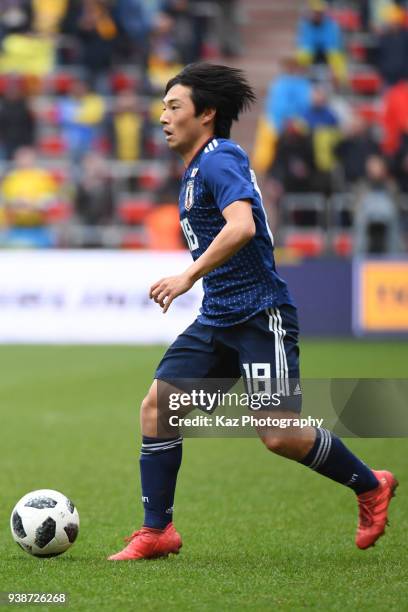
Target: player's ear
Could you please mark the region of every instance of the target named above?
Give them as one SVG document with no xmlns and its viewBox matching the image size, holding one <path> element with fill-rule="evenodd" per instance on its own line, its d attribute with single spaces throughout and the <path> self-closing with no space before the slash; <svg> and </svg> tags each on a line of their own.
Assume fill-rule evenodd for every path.
<svg viewBox="0 0 408 612">
<path fill-rule="evenodd" d="M 212 108 L 208 108 L 204 110 L 202 114 L 202 121 L 203 125 L 207 125 L 213 121 L 215 121 L 216 109 Z"/>
</svg>

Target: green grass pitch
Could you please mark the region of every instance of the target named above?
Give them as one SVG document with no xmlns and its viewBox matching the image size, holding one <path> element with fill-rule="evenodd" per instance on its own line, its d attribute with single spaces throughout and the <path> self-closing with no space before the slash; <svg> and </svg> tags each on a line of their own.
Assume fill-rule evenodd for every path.
<svg viewBox="0 0 408 612">
<path fill-rule="evenodd" d="M 407 440 L 351 440 L 348 445 L 373 467 L 390 467 L 402 482 L 390 513 L 391 526 L 375 548 L 363 552 L 355 549 L 356 503 L 351 492 L 297 465 L 268 453 L 256 439 L 186 439 L 176 499 L 175 522 L 185 541 L 180 556 L 160 560 L 116 564 L 105 561 L 107 555 L 122 548 L 122 538 L 140 526 L 142 516 L 138 475 L 139 434 L 138 407 L 162 352 L 161 347 L 15 347 L 0 348 L 0 395 L 1 417 L 0 591 L 38 592 L 68 592 L 71 610 L 288 610 L 406 610 L 408 595 L 407 527 L 408 489 L 405 485 Z M 45 561 L 30 557 L 18 548 L 9 534 L 9 515 L 16 501 L 25 493 L 36 488 L 56 488 L 71 497 L 80 509 L 81 529 L 77 543 L 63 556 Z M 400 342 L 306 341 L 302 345 L 303 377 L 408 377 L 408 344 Z"/>
</svg>

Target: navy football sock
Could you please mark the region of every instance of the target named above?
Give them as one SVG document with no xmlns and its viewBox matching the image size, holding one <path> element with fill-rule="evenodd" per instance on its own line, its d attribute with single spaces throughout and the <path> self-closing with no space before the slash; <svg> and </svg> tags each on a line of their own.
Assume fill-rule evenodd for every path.
<svg viewBox="0 0 408 612">
<path fill-rule="evenodd" d="M 324 428 L 316 428 L 317 435 L 313 447 L 300 463 L 335 481 L 351 488 L 359 495 L 373 489 L 378 486 L 378 481 L 370 468 L 354 455 L 343 443 L 339 438 Z"/>
<path fill-rule="evenodd" d="M 143 436 L 140 460 L 140 466 L 142 493 L 142 500 L 145 512 L 144 525 L 151 528 L 164 529 L 172 520 L 173 507 L 177 476 L 182 457 L 182 438 L 164 439 Z"/>
</svg>

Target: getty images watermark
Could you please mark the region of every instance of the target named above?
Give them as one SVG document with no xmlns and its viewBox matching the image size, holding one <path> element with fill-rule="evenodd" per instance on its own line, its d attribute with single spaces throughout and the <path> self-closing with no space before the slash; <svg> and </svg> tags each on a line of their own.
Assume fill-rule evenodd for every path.
<svg viewBox="0 0 408 612">
<path fill-rule="evenodd" d="M 169 438 L 180 435 L 187 437 L 235 437 L 240 438 L 258 436 L 260 428 L 269 428 L 284 435 L 303 435 L 305 427 L 324 427 L 340 437 L 369 438 L 408 437 L 408 379 L 380 379 L 376 378 L 348 379 L 307 379 L 291 378 L 282 380 L 269 378 L 251 379 L 210 378 L 204 379 L 175 378 L 166 380 L 159 380 L 157 386 L 158 406 L 157 427 L 158 437 Z"/>
<path fill-rule="evenodd" d="M 188 408 L 193 409 L 197 408 L 205 412 L 211 412 L 217 407 L 236 407 L 245 408 L 251 411 L 279 411 L 282 407 L 282 393 L 247 393 L 209 392 L 202 389 L 189 392 L 183 392 L 171 393 L 168 397 L 168 409 L 174 412 Z M 170 414 L 168 420 L 170 427 L 202 427 L 207 428 L 256 427 L 260 428 L 269 427 L 284 429 L 291 427 L 297 428 L 314 427 L 322 427 L 324 418 L 314 418 L 310 416 L 306 418 L 282 417 L 262 414 L 262 416 L 251 414 L 241 414 L 237 416 L 229 416 L 222 414 L 213 416 L 202 414 L 191 416 L 182 416 L 178 414 Z"/>
</svg>

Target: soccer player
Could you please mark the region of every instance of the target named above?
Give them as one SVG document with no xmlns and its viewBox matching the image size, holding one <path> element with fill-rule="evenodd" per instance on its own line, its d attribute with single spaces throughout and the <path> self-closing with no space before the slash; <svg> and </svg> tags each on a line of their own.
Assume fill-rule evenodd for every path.
<svg viewBox="0 0 408 612">
<path fill-rule="evenodd" d="M 299 379 L 298 325 L 296 309 L 285 283 L 276 272 L 273 253 L 273 239 L 268 226 L 260 192 L 245 151 L 230 138 L 231 124 L 256 99 L 241 70 L 228 67 L 199 63 L 187 66 L 167 84 L 161 121 L 168 146 L 182 157 L 185 167 L 179 202 L 181 224 L 194 261 L 183 273 L 158 280 L 151 287 L 150 296 L 166 313 L 175 298 L 188 291 L 198 279 L 203 278 L 204 297 L 199 316 L 169 347 L 157 369 L 154 381 L 141 407 L 142 445 L 140 462 L 142 497 L 145 514 L 143 527 L 128 538 L 129 544 L 120 552 L 111 556 L 109 560 L 128 560 L 159 557 L 178 552 L 183 543 L 172 522 L 173 505 L 177 476 L 182 456 L 182 437 L 157 437 L 160 406 L 158 399 L 158 381 L 170 381 L 180 378 L 201 380 L 218 379 L 256 378 L 260 371 L 268 372 L 274 381 L 286 384 Z M 389 471 L 373 471 L 345 447 L 342 441 L 326 429 L 309 427 L 294 431 L 293 427 L 279 432 L 271 428 L 257 432 L 268 450 L 296 461 L 353 490 L 358 497 L 359 515 L 356 543 L 361 550 L 372 546 L 385 530 L 388 506 L 398 482 Z M 284 413 L 286 418 L 299 416 L 300 398 L 298 393 L 299 404 Z"/>
</svg>

